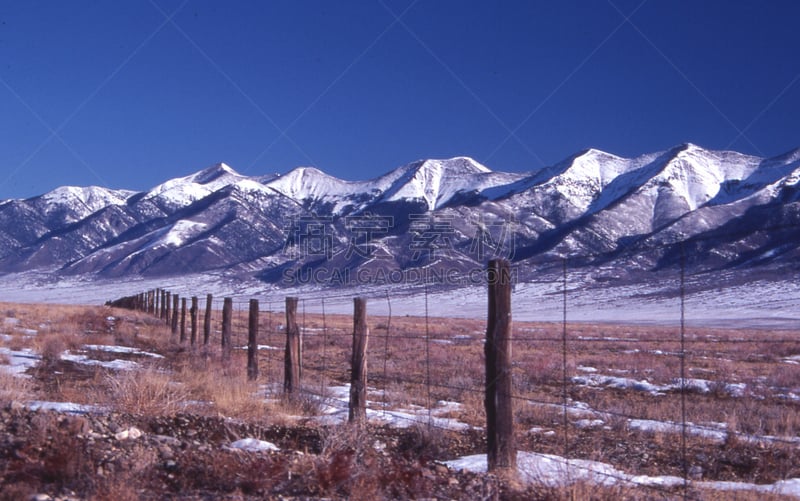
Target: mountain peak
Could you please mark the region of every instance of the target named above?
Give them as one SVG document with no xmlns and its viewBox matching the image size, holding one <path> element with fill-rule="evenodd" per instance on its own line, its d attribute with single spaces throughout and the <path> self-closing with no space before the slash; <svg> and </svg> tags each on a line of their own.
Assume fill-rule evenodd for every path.
<svg viewBox="0 0 800 501">
<path fill-rule="evenodd" d="M 493 172 L 488 168 L 470 157 L 461 156 L 445 159 L 426 159 L 418 161 L 411 165 L 416 165 L 417 170 L 426 169 L 433 169 L 441 172 L 444 176 L 455 175 L 483 174 Z"/>
<path fill-rule="evenodd" d="M 593 148 L 589 148 L 582 151 L 571 157 L 571 161 L 573 162 L 579 159 L 593 159 L 609 161 L 616 160 L 622 160 L 622 157 L 597 149 Z"/>
<path fill-rule="evenodd" d="M 106 188 L 95 186 L 77 187 L 79 186 L 61 186 L 36 198 L 44 200 L 50 203 L 57 204 L 79 202 L 88 205 L 93 205 L 101 207 L 107 204 L 118 204 L 122 202 L 134 192 L 123 190 L 111 190 Z"/>
<path fill-rule="evenodd" d="M 220 162 L 209 167 L 191 176 L 189 180 L 199 184 L 207 184 L 223 176 L 229 175 L 238 176 L 240 175 L 231 167 L 224 163 Z"/>
<path fill-rule="evenodd" d="M 334 177 L 315 167 L 311 166 L 298 166 L 280 177 L 311 177 L 315 176 L 330 177 Z"/>
<path fill-rule="evenodd" d="M 403 200 L 419 200 L 424 201 L 430 211 L 442 206 L 460 191 L 470 191 L 485 187 L 486 179 L 494 174 L 491 170 L 469 157 L 455 157 L 447 159 L 423 159 L 399 168 L 385 177 L 392 178 L 391 184 L 385 191 L 383 198 L 388 201 Z"/>
<path fill-rule="evenodd" d="M 702 156 L 711 154 L 716 153 L 696 144 L 689 142 L 685 142 L 675 147 L 671 150 L 676 157 L 682 153 L 691 154 Z"/>
<path fill-rule="evenodd" d="M 349 190 L 343 188 L 349 184 L 314 167 L 297 167 L 284 174 L 276 177 L 264 183 L 274 190 L 295 200 L 312 200 L 344 193 Z"/>
</svg>

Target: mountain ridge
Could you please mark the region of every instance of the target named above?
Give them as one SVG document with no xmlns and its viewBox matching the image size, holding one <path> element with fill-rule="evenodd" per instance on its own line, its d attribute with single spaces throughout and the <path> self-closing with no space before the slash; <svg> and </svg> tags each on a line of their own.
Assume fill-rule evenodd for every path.
<svg viewBox="0 0 800 501">
<path fill-rule="evenodd" d="M 488 257 L 509 257 L 530 277 L 541 264 L 567 258 L 593 265 L 617 266 L 635 272 L 653 270 L 672 262 L 679 246 L 706 239 L 700 258 L 693 261 L 698 269 L 758 266 L 769 270 L 796 266 L 800 242 L 800 148 L 772 158 L 761 158 L 730 151 L 711 151 L 690 143 L 629 159 L 594 149 L 585 149 L 552 166 L 526 173 L 497 172 L 468 157 L 418 160 L 366 181 L 345 181 L 312 167 L 299 167 L 281 175 L 245 176 L 221 162 L 191 174 L 168 180 L 144 192 L 93 187 L 61 187 L 34 198 L 0 200 L 0 274 L 50 268 L 56 274 L 116 277 L 176 275 L 214 270 L 263 277 L 286 277 L 285 270 L 375 269 L 383 266 L 403 270 L 436 267 L 460 270 L 482 267 Z M 777 241 L 770 232 L 777 221 L 783 229 Z"/>
</svg>

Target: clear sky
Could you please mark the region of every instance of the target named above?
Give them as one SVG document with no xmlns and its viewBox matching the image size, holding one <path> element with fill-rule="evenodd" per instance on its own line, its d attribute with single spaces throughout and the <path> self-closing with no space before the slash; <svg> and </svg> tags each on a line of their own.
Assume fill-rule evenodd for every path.
<svg viewBox="0 0 800 501">
<path fill-rule="evenodd" d="M 344 179 L 368 179 L 420 158 L 471 156 L 495 170 L 530 171 L 556 162 L 589 146 L 628 157 L 691 142 L 713 149 L 732 149 L 762 156 L 774 156 L 800 146 L 800 1 L 679 0 L 487 1 L 457 0 L 276 0 L 264 1 L 139 0 L 123 1 L 3 1 L 0 10 L 0 199 L 33 196 L 63 185 L 94 185 L 141 190 L 223 161 L 245 175 L 261 175 L 311 165 Z"/>
</svg>

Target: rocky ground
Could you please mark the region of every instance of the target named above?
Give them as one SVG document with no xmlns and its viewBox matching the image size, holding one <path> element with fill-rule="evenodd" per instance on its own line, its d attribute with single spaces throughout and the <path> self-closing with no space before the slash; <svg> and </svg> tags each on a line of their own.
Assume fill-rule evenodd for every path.
<svg viewBox="0 0 800 501">
<path fill-rule="evenodd" d="M 502 497 L 539 498 L 534 491 L 512 491 L 495 477 L 454 471 L 432 460 L 433 455 L 455 456 L 473 451 L 480 446 L 480 435 L 468 433 L 433 439 L 421 430 L 373 429 L 366 431 L 300 426 L 261 426 L 224 419 L 190 415 L 150 417 L 111 413 L 74 415 L 33 409 L 14 401 L 0 410 L 0 493 L 1 499 L 116 499 L 283 499 L 338 498 L 363 499 L 389 498 L 402 499 L 488 499 Z M 276 451 L 249 451 L 233 448 L 230 444 L 245 437 L 267 441 L 280 448 Z"/>
</svg>

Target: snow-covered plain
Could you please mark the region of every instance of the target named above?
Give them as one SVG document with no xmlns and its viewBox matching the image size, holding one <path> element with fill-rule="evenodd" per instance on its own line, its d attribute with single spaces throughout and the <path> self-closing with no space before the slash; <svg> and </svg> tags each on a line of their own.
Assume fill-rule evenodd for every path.
<svg viewBox="0 0 800 501">
<path fill-rule="evenodd" d="M 370 298 L 370 314 L 387 315 L 390 309 L 394 315 L 424 316 L 426 311 L 432 316 L 484 318 L 487 306 L 486 287 L 479 284 L 468 284 L 462 287 L 446 289 L 430 287 L 426 299 L 425 288 L 420 284 L 391 284 L 383 286 L 331 288 L 309 286 L 290 288 L 282 288 L 253 279 L 227 277 L 223 272 L 154 279 L 134 278 L 123 280 L 107 280 L 82 277 L 53 279 L 53 275 L 41 271 L 0 276 L 0 301 L 32 303 L 96 304 L 158 288 L 165 289 L 185 297 L 213 294 L 215 298 L 230 297 L 237 303 L 245 303 L 250 299 L 259 299 L 263 308 L 277 308 L 287 295 L 300 297 L 308 313 L 321 312 L 324 307 L 328 313 L 352 314 L 352 298 L 358 296 Z M 785 281 L 763 280 L 712 288 L 701 281 L 687 283 L 684 311 L 686 325 L 699 327 L 789 329 L 800 329 L 800 284 L 790 276 Z M 568 274 L 566 302 L 567 318 L 569 322 L 620 323 L 659 325 L 678 325 L 681 318 L 678 276 L 646 283 L 598 286 L 585 270 Z M 515 284 L 512 294 L 512 315 L 515 320 L 532 321 L 562 321 L 565 304 L 561 276 L 543 276 L 540 280 Z"/>
</svg>

